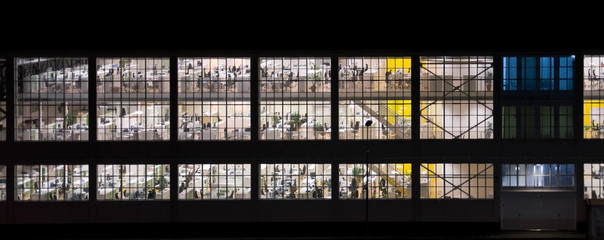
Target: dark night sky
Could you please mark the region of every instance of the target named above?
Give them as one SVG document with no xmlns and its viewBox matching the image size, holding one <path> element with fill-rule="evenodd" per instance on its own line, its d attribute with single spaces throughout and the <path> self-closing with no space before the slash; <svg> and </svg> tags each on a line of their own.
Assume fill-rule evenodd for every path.
<svg viewBox="0 0 604 240">
<path fill-rule="evenodd" d="M 279 49 L 302 50 L 387 49 L 438 50 L 560 50 L 564 51 L 603 49 L 600 37 L 600 21 L 588 13 L 578 17 L 574 13 L 589 10 L 584 7 L 575 7 L 568 5 L 553 7 L 515 5 L 511 2 L 499 5 L 495 3 L 451 3 L 445 4 L 428 1 L 405 2 L 399 5 L 375 5 L 371 3 L 349 1 L 333 7 L 327 6 L 325 2 L 305 2 L 279 3 L 278 8 L 253 2 L 247 3 L 222 2 L 198 6 L 182 3 L 178 5 L 163 2 L 159 4 L 110 2 L 93 6 L 83 5 L 82 9 L 73 11 L 63 6 L 39 6 L 34 11 L 27 5 L 7 9 L 3 26 L 5 30 L 0 39 L 0 50 L 192 50 L 215 49 L 244 50 Z"/>
</svg>

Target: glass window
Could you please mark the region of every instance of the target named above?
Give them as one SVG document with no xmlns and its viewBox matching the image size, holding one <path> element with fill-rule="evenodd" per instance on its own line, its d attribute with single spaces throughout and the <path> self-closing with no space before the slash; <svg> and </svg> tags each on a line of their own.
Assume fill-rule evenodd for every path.
<svg viewBox="0 0 604 240">
<path fill-rule="evenodd" d="M 332 184 L 331 173 L 331 164 L 260 164 L 260 199 L 331 199 L 331 188 Z"/>
<path fill-rule="evenodd" d="M 604 199 L 604 163 L 585 163 L 584 166 L 584 199 Z"/>
<path fill-rule="evenodd" d="M 178 193 L 179 199 L 194 200 L 208 200 L 225 199 L 229 200 L 236 199 L 251 199 L 251 164 L 179 164 L 179 184 Z"/>
<path fill-rule="evenodd" d="M 575 185 L 574 180 L 574 164 L 502 164 L 502 187 L 507 188 L 574 188 Z"/>
<path fill-rule="evenodd" d="M 260 120 L 259 124 L 260 132 L 260 139 L 273 140 L 317 140 L 330 139 L 331 117 L 331 59 L 319 57 L 272 57 L 268 58 L 260 58 Z"/>
<path fill-rule="evenodd" d="M 88 165 L 15 165 L 15 200 L 20 201 L 87 201 L 89 198 L 89 170 Z"/>
<path fill-rule="evenodd" d="M 7 94 L 7 90 L 6 67 L 6 59 L 2 58 L 0 58 L 0 141 L 5 141 L 6 139 L 6 134 L 7 124 L 6 120 L 7 116 L 7 107 L 6 102 Z"/>
<path fill-rule="evenodd" d="M 503 90 L 506 91 L 513 91 L 517 90 L 518 74 L 518 72 L 517 57 L 504 57 L 503 60 Z"/>
<path fill-rule="evenodd" d="M 421 65 L 420 83 L 421 87 L 420 124 L 420 136 L 424 139 L 493 139 L 493 87 L 493 58 L 488 56 L 439 56 L 427 57 L 420 57 Z"/>
<path fill-rule="evenodd" d="M 523 57 L 507 56 L 503 58 L 503 91 L 568 91 L 573 90 L 573 76 L 574 56 L 557 56 Z"/>
<path fill-rule="evenodd" d="M 574 56 L 569 56 L 571 57 L 560 57 L 559 60 L 559 90 L 573 90 L 573 79 L 574 73 L 573 75 Z"/>
<path fill-rule="evenodd" d="M 604 60 L 604 55 L 588 55 L 584 57 L 584 99 L 583 117 L 584 133 L 583 135 L 585 139 L 593 139 L 604 138 Z"/>
<path fill-rule="evenodd" d="M 170 95 L 169 87 L 170 83 L 169 64 L 169 58 L 97 58 L 97 81 L 98 141 L 104 141 L 108 140 L 115 141 L 134 141 L 169 140 L 170 113 L 169 108 Z"/>
<path fill-rule="evenodd" d="M 17 141 L 88 141 L 88 62 L 87 58 L 49 58 L 39 57 L 37 58 L 16 58 L 15 111 L 15 137 Z"/>
<path fill-rule="evenodd" d="M 6 165 L 0 165 L 0 201 L 4 201 L 6 200 L 7 192 L 7 169 Z"/>
<path fill-rule="evenodd" d="M 250 119 L 251 114 L 250 107 L 250 58 L 178 58 L 178 73 L 179 125 L 178 140 L 249 140 L 251 132 Z"/>
<path fill-rule="evenodd" d="M 339 58 L 339 139 L 411 139 L 411 57 L 401 57 L 361 57 Z M 373 123 L 367 130 L 364 123 L 370 119 Z"/>
<path fill-rule="evenodd" d="M 365 199 L 367 193 L 370 199 L 411 199 L 411 164 L 395 163 L 383 163 L 381 164 L 369 164 L 369 180 L 367 177 L 367 164 L 339 164 L 339 199 Z M 366 192 L 368 188 L 369 186 L 369 192 Z"/>
<path fill-rule="evenodd" d="M 541 75 L 540 89 L 541 91 L 554 90 L 554 58 L 552 57 L 541 57 L 540 60 L 540 77 Z"/>
<path fill-rule="evenodd" d="M 117 201 L 138 200 L 170 200 L 170 173 L 169 164 L 128 164 L 106 165 L 97 165 L 97 178 L 98 192 L 97 199 L 102 201 L 109 200 Z"/>
<path fill-rule="evenodd" d="M 493 164 L 455 163 L 429 163 L 421 165 L 420 180 L 420 184 L 421 198 L 426 199 L 493 199 L 494 188 L 493 177 Z"/>
<path fill-rule="evenodd" d="M 573 116 L 574 108 L 571 106 L 531 105 L 506 105 L 502 106 L 502 119 L 503 117 L 502 129 L 503 139 L 521 138 L 528 139 L 566 139 L 574 137 L 573 122 Z"/>
</svg>

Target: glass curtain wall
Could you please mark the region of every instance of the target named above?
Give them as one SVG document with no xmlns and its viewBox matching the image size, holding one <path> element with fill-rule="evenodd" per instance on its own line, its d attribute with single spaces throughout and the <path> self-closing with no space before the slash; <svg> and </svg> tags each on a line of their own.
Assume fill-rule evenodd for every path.
<svg viewBox="0 0 604 240">
<path fill-rule="evenodd" d="M 420 184 L 421 198 L 426 199 L 493 199 L 494 189 L 493 176 L 493 164 L 455 163 L 427 163 L 421 165 L 420 180 Z"/>
<path fill-rule="evenodd" d="M 89 170 L 88 165 L 81 164 L 77 165 L 15 165 L 15 201 L 87 201 L 89 198 Z"/>
<path fill-rule="evenodd" d="M 97 166 L 97 187 L 98 189 L 97 200 L 106 201 L 157 200 L 170 200 L 170 171 L 169 164 L 115 164 L 109 165 L 101 164 Z"/>
<path fill-rule="evenodd" d="M 347 57 L 339 58 L 339 139 L 411 139 L 411 57 L 395 56 L 397 57 Z M 373 123 L 367 130 L 364 123 L 370 119 Z"/>
<path fill-rule="evenodd" d="M 558 139 L 573 138 L 575 134 L 573 130 L 574 100 L 573 94 L 574 56 L 504 56 L 503 62 L 502 123 L 502 137 L 506 139 L 516 138 L 533 139 Z M 589 116 L 586 121 L 591 121 Z"/>
<path fill-rule="evenodd" d="M 88 114 L 88 58 L 52 58 L 38 57 L 36 58 L 16 58 L 15 75 L 15 136 L 16 141 L 88 141 Z"/>
<path fill-rule="evenodd" d="M 264 57 L 259 59 L 260 89 L 260 120 L 259 125 L 260 139 L 265 140 L 322 140 L 331 138 L 331 81 L 331 59 L 319 57 Z"/>
<path fill-rule="evenodd" d="M 179 176 L 178 199 L 191 200 L 240 200 L 251 199 L 251 164 L 179 164 Z"/>
<path fill-rule="evenodd" d="M 584 179 L 584 199 L 604 199 L 604 163 L 587 163 L 583 165 L 584 167 L 584 171 L 583 175 Z"/>
<path fill-rule="evenodd" d="M 420 85 L 420 96 L 421 100 L 420 107 L 420 138 L 425 139 L 493 139 L 493 57 L 487 56 L 423 56 L 419 58 L 421 62 Z"/>
<path fill-rule="evenodd" d="M 367 164 L 360 164 L 339 164 L 339 199 L 366 199 L 366 194 L 371 199 L 411 199 L 411 164 L 403 163 L 391 163 L 369 164 L 369 177 L 367 177 Z"/>
<path fill-rule="evenodd" d="M 584 95 L 583 121 L 584 131 L 583 135 L 585 139 L 597 139 L 604 138 L 604 56 L 600 55 L 588 55 L 584 57 Z"/>
<path fill-rule="evenodd" d="M 169 58 L 97 58 L 97 111 L 98 141 L 155 141 L 169 140 L 170 113 L 169 108 L 170 95 L 169 86 L 170 81 L 169 72 Z"/>
<path fill-rule="evenodd" d="M 251 131 L 250 120 L 251 113 L 250 108 L 250 58 L 178 58 L 178 71 L 179 127 L 178 140 L 250 140 Z"/>
<path fill-rule="evenodd" d="M 261 199 L 331 199 L 331 188 L 332 184 L 331 171 L 331 164 L 286 164 L 260 164 L 260 173 L 259 194 Z"/>
</svg>

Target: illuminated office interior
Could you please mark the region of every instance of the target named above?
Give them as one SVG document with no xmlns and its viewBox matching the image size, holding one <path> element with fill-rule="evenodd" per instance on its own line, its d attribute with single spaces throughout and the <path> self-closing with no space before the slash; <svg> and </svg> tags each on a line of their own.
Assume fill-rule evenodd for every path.
<svg viewBox="0 0 604 240">
<path fill-rule="evenodd" d="M 339 81 L 339 139 L 411 139 L 411 57 L 344 57 L 339 59 L 338 71 Z M 377 124 L 367 127 L 363 124 L 369 119 Z"/>
<path fill-rule="evenodd" d="M 251 125 L 250 118 L 250 58 L 178 58 L 178 69 L 179 121 L 178 140 L 250 140 Z"/>
<path fill-rule="evenodd" d="M 170 89 L 169 62 L 167 58 L 98 58 L 96 62 L 97 84 L 97 104 L 96 108 L 98 112 L 98 139 L 102 141 L 154 141 L 169 140 L 169 97 Z"/>
<path fill-rule="evenodd" d="M 603 199 L 601 152 L 600 75 L 603 65 L 600 55 L 569 52 L 553 54 L 506 52 L 476 52 L 352 51 L 269 52 L 138 52 L 54 53 L 26 54 L 18 52 L 0 57 L 0 149 L 7 153 L 0 157 L 0 208 L 11 213 L 0 217 L 0 223 L 131 223 L 142 222 L 173 223 L 328 222 L 373 222 L 456 223 L 488 223 L 502 229 L 523 229 L 523 221 L 545 224 L 533 228 L 574 230 L 587 222 L 587 200 Z M 559 211 L 562 224 L 549 225 L 551 208 Z M 532 212 L 518 206 L 522 201 L 541 206 Z M 28 214 L 37 211 L 42 217 Z"/>
</svg>

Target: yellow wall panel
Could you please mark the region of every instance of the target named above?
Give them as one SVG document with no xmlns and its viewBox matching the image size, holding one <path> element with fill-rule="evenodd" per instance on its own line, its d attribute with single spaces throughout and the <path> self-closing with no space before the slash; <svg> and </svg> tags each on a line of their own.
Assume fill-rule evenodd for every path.
<svg viewBox="0 0 604 240">
<path fill-rule="evenodd" d="M 410 56 L 405 58 L 387 58 L 386 67 L 388 72 L 389 71 L 395 72 L 399 69 L 404 69 L 406 73 L 410 73 L 411 64 L 411 60 Z"/>
<path fill-rule="evenodd" d="M 388 108 L 392 111 L 397 115 L 401 116 L 406 119 L 410 121 L 411 119 L 411 100 L 388 100 Z M 391 124 L 395 124 L 395 117 L 389 114 L 388 116 L 388 120 Z"/>
</svg>

